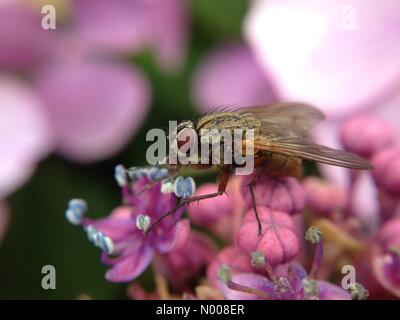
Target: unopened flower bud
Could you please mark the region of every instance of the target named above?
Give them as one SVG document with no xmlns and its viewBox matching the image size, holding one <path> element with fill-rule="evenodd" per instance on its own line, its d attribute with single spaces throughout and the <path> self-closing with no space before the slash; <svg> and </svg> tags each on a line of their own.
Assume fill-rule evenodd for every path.
<svg viewBox="0 0 400 320">
<path fill-rule="evenodd" d="M 265 175 L 261 177 L 255 185 L 253 189 L 256 202 L 258 206 L 264 206 L 279 211 L 285 212 L 291 215 L 301 213 L 305 206 L 305 194 L 301 185 L 298 180 L 292 177 L 273 177 Z M 253 198 L 250 190 L 248 186 L 255 178 L 254 174 L 253 175 L 245 176 L 242 182 L 242 190 L 244 199 L 248 209 L 253 208 Z"/>
<path fill-rule="evenodd" d="M 376 184 L 380 189 L 393 196 L 396 197 L 400 196 L 400 148 L 395 147 L 383 149 L 372 157 L 372 162 L 375 167 L 373 174 L 374 180 Z"/>
<path fill-rule="evenodd" d="M 392 128 L 384 121 L 376 117 L 361 115 L 352 118 L 345 123 L 341 131 L 341 140 L 345 150 L 349 151 L 364 157 L 368 158 L 378 151 L 392 144 L 395 136 Z"/>
</svg>

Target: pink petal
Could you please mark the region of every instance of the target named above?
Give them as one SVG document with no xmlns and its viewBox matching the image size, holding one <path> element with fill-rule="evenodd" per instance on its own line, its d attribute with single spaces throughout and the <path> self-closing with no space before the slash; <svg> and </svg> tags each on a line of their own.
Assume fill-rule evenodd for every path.
<svg viewBox="0 0 400 320">
<path fill-rule="evenodd" d="M 273 296 L 274 285 L 266 278 L 260 275 L 249 273 L 241 273 L 232 275 L 232 281 L 238 284 L 245 286 L 262 291 Z M 262 299 L 259 296 L 252 294 L 234 290 L 230 289 L 225 285 L 221 284 L 221 287 L 225 298 L 229 300 L 258 300 Z"/>
<path fill-rule="evenodd" d="M 76 30 L 85 41 L 97 47 L 117 52 L 134 52 L 146 49 L 154 50 L 159 63 L 164 69 L 173 70 L 179 66 L 182 62 L 186 46 L 188 23 L 186 4 L 184 0 L 165 0 L 161 1 L 148 0 L 144 1 L 136 0 L 73 0 L 73 14 Z"/>
<path fill-rule="evenodd" d="M 351 300 L 351 294 L 345 290 L 340 287 L 330 283 L 326 281 L 318 281 L 319 298 L 322 300 Z"/>
<path fill-rule="evenodd" d="M 395 297 L 400 298 L 400 286 L 399 267 L 397 270 L 393 270 L 392 265 L 392 257 L 388 254 L 382 253 L 380 249 L 374 248 L 375 250 L 372 251 L 371 258 L 372 270 L 373 274 L 380 285 L 386 290 L 395 296 Z"/>
<path fill-rule="evenodd" d="M 267 79 L 258 65 L 248 47 L 242 44 L 230 44 L 217 48 L 205 57 L 203 61 L 195 72 L 192 84 L 192 97 L 196 104 L 203 110 L 209 110 L 216 107 L 225 106 L 247 106 L 264 104 L 276 100 L 272 89 Z"/>
<path fill-rule="evenodd" d="M 400 77 L 400 44 L 398 36 L 400 25 L 400 2 L 396 0 L 368 1 L 344 0 L 333 1 L 307 0 L 262 0 L 255 1 L 246 19 L 244 28 L 246 37 L 265 71 L 273 80 L 280 95 L 285 99 L 306 101 L 320 107 L 329 114 L 336 115 L 348 113 L 363 107 L 376 106 L 391 97 L 398 88 Z M 348 24 L 353 12 L 355 16 L 355 25 Z"/>
<path fill-rule="evenodd" d="M 167 71 L 176 71 L 181 65 L 185 56 L 189 25 L 189 14 L 186 0 L 167 0 L 161 1 L 155 0 L 151 0 L 153 7 L 151 24 L 150 26 L 155 32 L 153 42 L 153 46 L 157 61 L 162 68 Z"/>
<path fill-rule="evenodd" d="M 48 154 L 52 147 L 52 137 L 48 125 L 48 120 L 43 112 L 42 102 L 38 98 L 31 88 L 13 78 L 4 75 L 0 75 L 0 152 L 2 155 L 0 165 L 0 198 L 4 197 L 12 192 L 25 182 L 31 175 L 38 161 Z"/>
<path fill-rule="evenodd" d="M 120 207 L 115 209 L 108 217 L 102 218 L 96 220 L 92 219 L 86 219 L 84 225 L 87 226 L 91 225 L 97 230 L 103 233 L 114 241 L 124 240 L 127 237 L 133 233 L 137 233 L 138 238 L 141 238 L 141 233 L 136 227 L 136 222 L 131 216 L 131 211 L 132 211 L 130 207 Z"/>
<path fill-rule="evenodd" d="M 176 225 L 170 232 L 163 236 L 157 239 L 156 248 L 158 252 L 163 253 L 167 253 L 173 250 L 176 250 L 180 248 L 185 244 L 188 239 L 190 231 L 190 223 L 188 219 L 184 219 L 179 221 Z"/>
<path fill-rule="evenodd" d="M 127 256 L 123 259 L 117 262 L 111 269 L 107 271 L 106 275 L 106 279 L 112 282 L 126 282 L 134 280 L 137 277 L 147 268 L 151 261 L 153 252 L 151 248 L 147 245 L 143 245 L 140 249 L 133 253 Z"/>
<path fill-rule="evenodd" d="M 179 287 L 179 283 L 188 283 L 188 281 L 192 280 L 199 276 L 207 265 L 213 260 L 216 255 L 216 250 L 215 245 L 211 238 L 201 233 L 195 232 L 191 232 L 189 237 L 185 244 L 182 247 L 167 254 L 156 254 L 153 261 L 153 267 L 156 272 L 160 273 L 170 280 L 175 287 Z"/>
<path fill-rule="evenodd" d="M 55 65 L 44 70 L 38 76 L 38 88 L 46 103 L 46 110 L 50 117 L 57 140 L 58 151 L 66 157 L 76 161 L 87 162 L 108 158 L 122 149 L 129 141 L 132 136 L 139 128 L 147 112 L 150 98 L 149 87 L 147 81 L 141 73 L 132 66 L 114 63 L 98 62 L 74 62 L 76 63 Z"/>
<path fill-rule="evenodd" d="M 72 8 L 74 21 L 77 32 L 87 41 L 96 46 L 119 51 L 124 51 L 141 49 L 144 46 L 152 30 L 147 29 L 146 20 L 148 16 L 148 6 L 145 2 L 125 0 L 115 0 L 111 2 L 107 0 L 74 0 Z"/>
<path fill-rule="evenodd" d="M 1 45 L 0 56 L 0 69 L 9 69 L 21 71 L 30 68 L 43 61 L 47 58 L 49 50 L 53 44 L 54 34 L 41 28 L 41 22 L 42 16 L 39 8 L 35 11 L 30 5 L 24 4 L 22 1 L 17 0 L 10 1 L 0 4 L 0 41 Z"/>
</svg>

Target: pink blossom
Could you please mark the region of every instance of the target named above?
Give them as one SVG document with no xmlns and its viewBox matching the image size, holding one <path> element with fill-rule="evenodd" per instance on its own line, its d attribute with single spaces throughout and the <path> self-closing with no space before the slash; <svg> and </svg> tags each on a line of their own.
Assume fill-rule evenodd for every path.
<svg viewBox="0 0 400 320">
<path fill-rule="evenodd" d="M 203 60 L 194 74 L 192 84 L 192 98 L 196 104 L 203 110 L 209 110 L 212 108 L 224 106 L 250 106 L 270 103 L 276 100 L 272 87 L 256 62 L 250 49 L 243 44 L 228 44 L 215 49 L 207 56 Z"/>
<path fill-rule="evenodd" d="M 163 220 L 148 233 L 146 233 L 139 229 L 137 222 L 138 216 L 145 215 L 154 222 L 164 213 L 173 207 L 175 203 L 175 198 L 173 194 L 163 195 L 158 184 L 140 196 L 135 195 L 150 181 L 145 176 L 133 185 L 129 196 L 125 195 L 125 202 L 135 204 L 140 203 L 139 199 L 147 198 L 146 206 L 136 206 L 138 205 L 120 207 L 114 210 L 108 217 L 95 220 L 87 218 L 84 219 L 83 224 L 88 233 L 89 239 L 93 236 L 92 229 L 96 235 L 99 232 L 106 237 L 111 238 L 113 250 L 112 249 L 113 257 L 109 256 L 107 252 L 103 251 L 102 258 L 103 262 L 111 266 L 106 275 L 106 279 L 113 282 L 125 282 L 133 280 L 141 274 L 148 266 L 151 262 L 154 253 L 165 254 L 182 247 L 188 239 L 190 226 L 187 219 L 179 220 L 183 212 L 183 209 L 178 210 L 175 215 Z"/>
<path fill-rule="evenodd" d="M 129 139 L 138 129 L 146 114 L 150 98 L 149 85 L 143 74 L 132 66 L 121 64 L 95 61 L 89 62 L 80 61 L 67 64 L 52 65 L 40 72 L 37 77 L 37 87 L 45 103 L 45 109 L 49 116 L 51 125 L 55 136 L 57 150 L 66 157 L 77 161 L 86 162 L 103 159 L 113 155 L 128 143 Z"/>
<path fill-rule="evenodd" d="M 161 1 L 153 0 L 140 1 L 136 0 L 115 0 L 111 2 L 107 0 L 73 0 L 73 18 L 76 31 L 86 41 L 97 48 L 114 52 L 135 52 L 150 49 L 154 51 L 158 63 L 166 70 L 174 70 L 182 64 L 187 40 L 188 18 L 185 0 L 165 0 Z"/>
<path fill-rule="evenodd" d="M 0 76 L 0 150 L 2 155 L 0 169 L 0 198 L 7 196 L 28 180 L 35 169 L 37 162 L 47 155 L 53 146 L 51 131 L 48 125 L 48 120 L 41 101 L 35 92 L 30 86 L 11 76 L 4 74 Z"/>
<path fill-rule="evenodd" d="M 291 261 L 298 254 L 299 248 L 299 243 L 295 234 L 293 221 L 287 213 L 281 211 L 277 211 L 263 206 L 257 206 L 257 211 L 260 219 L 262 230 L 262 234 L 258 235 L 258 226 L 254 210 L 249 210 L 244 217 L 237 239 L 238 244 L 245 252 L 249 253 L 257 251 L 263 253 L 270 265 L 274 266 Z"/>
</svg>

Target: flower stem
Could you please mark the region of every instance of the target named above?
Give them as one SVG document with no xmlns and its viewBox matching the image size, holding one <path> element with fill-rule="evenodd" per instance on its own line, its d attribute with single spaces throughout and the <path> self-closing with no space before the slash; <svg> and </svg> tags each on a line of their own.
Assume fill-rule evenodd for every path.
<svg viewBox="0 0 400 320">
<path fill-rule="evenodd" d="M 316 245 L 316 248 L 314 254 L 313 261 L 309 274 L 309 278 L 311 279 L 315 279 L 317 275 L 321 262 L 323 254 L 323 244 L 321 239 Z"/>
</svg>

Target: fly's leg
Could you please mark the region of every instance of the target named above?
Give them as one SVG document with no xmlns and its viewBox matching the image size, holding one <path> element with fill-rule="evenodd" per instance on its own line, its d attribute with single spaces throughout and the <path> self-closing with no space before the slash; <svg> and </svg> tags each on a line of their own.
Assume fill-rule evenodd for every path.
<svg viewBox="0 0 400 320">
<path fill-rule="evenodd" d="M 248 184 L 252 200 L 252 205 L 256 218 L 258 226 L 258 235 L 261 236 L 262 234 L 262 227 L 261 223 L 256 206 L 256 201 L 254 191 L 254 187 L 253 183 Z"/>
<path fill-rule="evenodd" d="M 185 205 L 187 205 L 193 202 L 201 201 L 202 200 L 212 198 L 219 196 L 220 196 L 225 192 L 227 184 L 229 180 L 230 176 L 230 172 L 229 170 L 225 170 L 223 169 L 220 179 L 218 189 L 218 192 L 193 197 L 185 199 L 182 199 L 182 201 L 170 210 L 165 213 L 156 220 L 149 228 L 146 233 L 148 233 L 165 218 L 174 213 L 180 208 Z"/>
<path fill-rule="evenodd" d="M 139 191 L 134 195 L 138 196 L 142 194 L 153 187 L 161 182 L 168 178 L 163 177 L 165 178 L 155 180 L 148 183 Z M 177 177 L 178 175 L 178 173 L 174 173 L 173 175 L 169 175 L 168 177 L 169 179 L 173 179 Z"/>
</svg>

